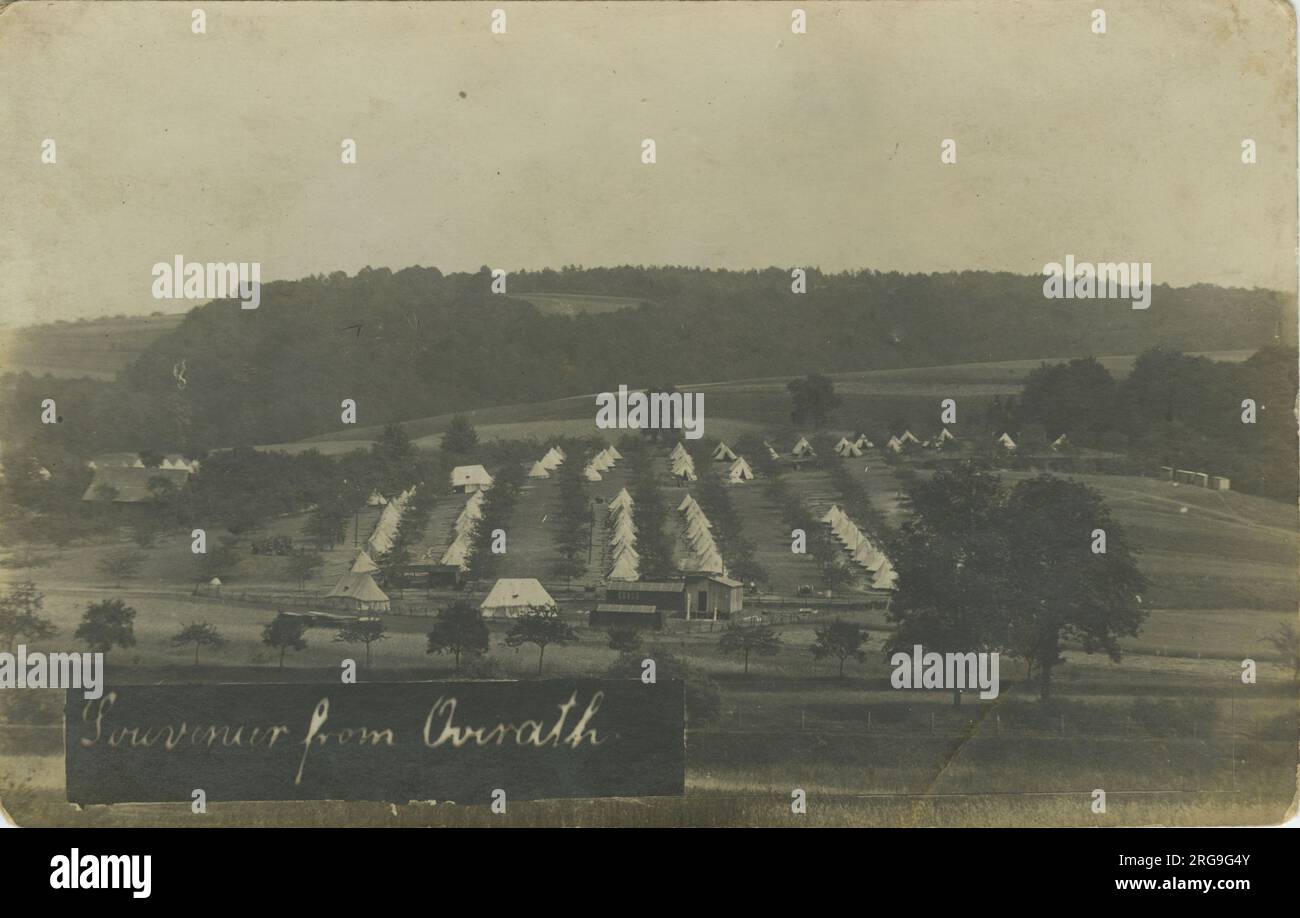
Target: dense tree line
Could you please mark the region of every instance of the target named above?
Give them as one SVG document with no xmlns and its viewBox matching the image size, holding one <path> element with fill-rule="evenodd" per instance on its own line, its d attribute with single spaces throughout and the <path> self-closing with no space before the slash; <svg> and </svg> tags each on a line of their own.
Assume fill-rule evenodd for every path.
<svg viewBox="0 0 1300 918">
<path fill-rule="evenodd" d="M 1128 453 L 1151 463 L 1230 477 L 1235 489 L 1296 501 L 1295 459 L 1297 454 L 1296 395 L 1299 386 L 1296 349 L 1269 347 L 1243 362 L 1216 361 L 1167 348 L 1155 348 L 1140 354 L 1129 376 L 1117 382 L 1103 365 L 1091 358 L 1042 365 L 1030 374 L 1019 402 L 997 406 L 1006 413 L 1006 425 L 1037 432 L 1031 439 L 1050 441 L 1063 433 L 1077 445 Z M 1245 399 L 1256 404 L 1255 423 L 1243 423 Z"/>
<path fill-rule="evenodd" d="M 1278 292 L 1207 287 L 1156 288 L 1162 314 L 1178 315 L 1177 329 L 1164 328 L 1122 303 L 1099 301 L 1046 302 L 1039 278 L 999 273 L 898 274 L 866 270 L 832 275 L 810 270 L 808 293 L 792 295 L 787 270 L 738 271 L 630 267 L 513 273 L 510 291 L 594 293 L 630 297 L 646 305 L 604 314 L 551 315 L 517 297 L 492 295 L 487 271 L 445 275 L 432 267 L 401 270 L 374 269 L 265 284 L 258 310 L 242 310 L 232 301 L 205 303 L 147 348 L 113 383 L 13 375 L 6 377 L 0 426 L 13 457 L 35 453 L 43 463 L 110 450 L 146 448 L 196 452 L 251 443 L 275 443 L 340 429 L 339 401 L 355 398 L 361 425 L 611 389 L 628 380 L 711 380 L 770 375 L 929 365 L 1071 353 L 1082 339 L 1100 353 L 1124 353 L 1160 342 L 1197 350 L 1259 347 L 1295 325 L 1293 309 Z M 56 398 L 64 423 L 42 426 L 37 420 L 43 398 Z M 178 390 L 171 371 L 185 359 L 189 386 Z"/>
</svg>

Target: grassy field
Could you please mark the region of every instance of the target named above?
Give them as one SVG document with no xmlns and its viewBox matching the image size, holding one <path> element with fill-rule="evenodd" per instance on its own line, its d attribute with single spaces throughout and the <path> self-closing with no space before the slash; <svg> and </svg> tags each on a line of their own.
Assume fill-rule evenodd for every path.
<svg viewBox="0 0 1300 918">
<path fill-rule="evenodd" d="M 98 379 L 111 379 L 157 339 L 183 321 L 183 315 L 160 315 L 111 318 L 77 323 L 54 324 L 17 329 L 0 329 L 0 370 L 73 378 L 85 376 Z"/>
</svg>

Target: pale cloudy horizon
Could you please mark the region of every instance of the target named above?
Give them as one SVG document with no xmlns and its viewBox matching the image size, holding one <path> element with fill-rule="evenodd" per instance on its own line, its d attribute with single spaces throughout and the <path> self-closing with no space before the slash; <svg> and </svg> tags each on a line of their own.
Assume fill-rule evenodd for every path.
<svg viewBox="0 0 1300 918">
<path fill-rule="evenodd" d="M 0 201 L 8 218 L 0 229 L 0 323 L 14 325 L 124 313 L 185 312 L 194 302 L 153 300 L 151 266 L 180 254 L 190 261 L 259 261 L 264 282 L 371 267 L 435 266 L 444 271 L 642 264 L 748 269 L 775 265 L 913 272 L 980 270 L 1034 274 L 1053 261 L 1150 261 L 1155 284 L 1260 287 L 1296 294 L 1296 88 L 1291 7 L 1273 0 L 1106 3 L 1107 35 L 1090 32 L 1092 2 L 945 2 L 698 4 L 16 3 L 0 13 Z M 495 6 L 508 12 L 508 33 L 491 35 L 488 16 Z M 957 140 L 958 163 L 944 166 L 938 154 L 945 137 Z M 807 10 L 808 34 L 790 33 L 790 9 Z M 342 138 L 356 138 L 358 164 L 340 164 Z M 190 33 L 191 8 L 207 12 L 207 35 Z M 57 165 L 39 161 L 44 138 L 57 141 Z M 657 164 L 639 161 L 644 137 L 657 141 Z M 1242 139 L 1256 140 L 1258 163 L 1241 163 Z"/>
</svg>

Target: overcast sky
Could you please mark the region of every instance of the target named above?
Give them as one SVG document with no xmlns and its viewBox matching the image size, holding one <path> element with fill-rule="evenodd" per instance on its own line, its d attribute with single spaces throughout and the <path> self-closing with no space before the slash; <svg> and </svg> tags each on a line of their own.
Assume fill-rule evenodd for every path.
<svg viewBox="0 0 1300 918">
<path fill-rule="evenodd" d="M 1290 6 L 1278 0 L 1011 2 L 460 4 L 205 3 L 207 35 L 192 35 L 190 3 L 17 3 L 0 17 L 0 320 L 9 325 L 125 312 L 180 311 L 194 304 L 152 300 L 150 267 L 179 253 L 191 261 L 261 261 L 264 281 L 371 266 L 435 265 L 445 270 L 637 263 L 745 268 L 772 265 L 919 271 L 986 268 L 1036 274 L 1050 261 L 1150 261 L 1156 283 L 1212 283 L 1296 290 L 1296 79 Z M 498 5 L 508 12 L 508 34 L 490 34 L 490 13 Z M 340 164 L 340 141 L 357 139 L 358 164 Z M 808 10 L 808 34 L 791 34 L 790 10 Z M 1257 141 L 1258 164 L 1241 164 L 1242 139 Z M 940 164 L 940 143 L 957 140 L 957 164 Z M 640 163 L 642 139 L 656 140 L 658 163 Z M 1092 8 L 1107 11 L 1107 34 L 1091 33 Z M 57 142 L 57 165 L 39 162 L 44 138 Z"/>
</svg>

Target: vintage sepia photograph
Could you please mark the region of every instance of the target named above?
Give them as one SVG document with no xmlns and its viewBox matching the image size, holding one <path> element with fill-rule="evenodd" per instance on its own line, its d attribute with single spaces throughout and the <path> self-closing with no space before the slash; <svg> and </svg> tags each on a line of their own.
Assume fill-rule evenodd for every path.
<svg viewBox="0 0 1300 918">
<path fill-rule="evenodd" d="M 0 4 L 0 822 L 32 828 L 375 827 L 810 827 L 877 828 L 1279 826 L 1296 819 L 1300 730 L 1296 15 L 1275 0 L 883 0 L 879 2 L 17 2 Z M 55 890 L 107 884 L 108 872 L 71 854 L 48 877 Z"/>
</svg>

